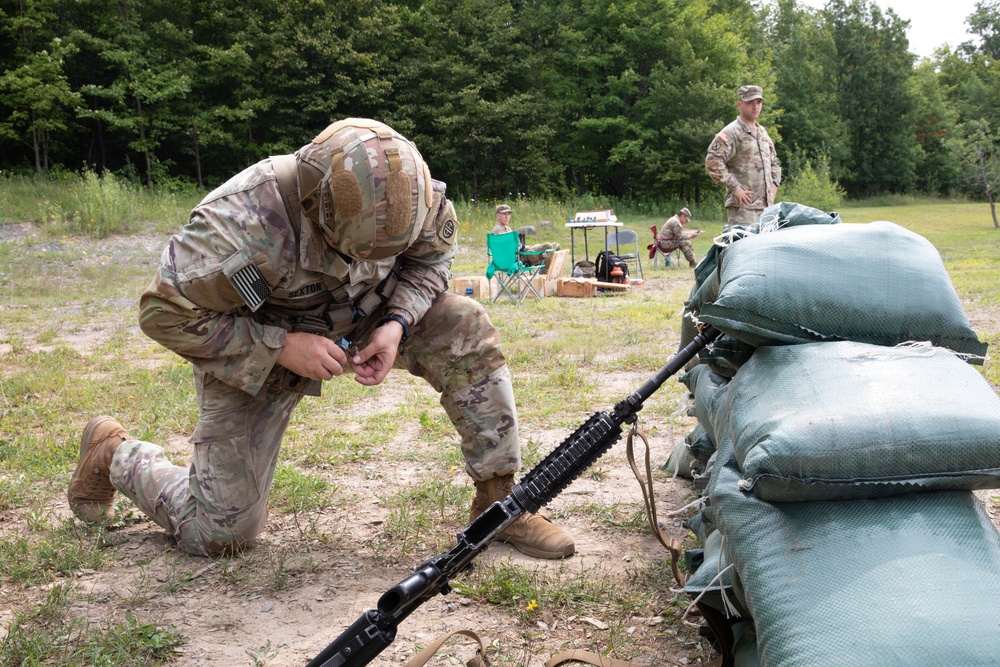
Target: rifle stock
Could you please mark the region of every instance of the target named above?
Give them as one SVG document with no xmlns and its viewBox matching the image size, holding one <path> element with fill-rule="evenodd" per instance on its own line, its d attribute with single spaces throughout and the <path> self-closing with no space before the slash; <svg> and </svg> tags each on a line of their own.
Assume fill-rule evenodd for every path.
<svg viewBox="0 0 1000 667">
<path fill-rule="evenodd" d="M 398 583 L 380 597 L 374 610 L 368 610 L 305 667 L 360 667 L 368 664 L 394 640 L 399 623 L 431 597 L 450 592 L 450 579 L 474 568 L 474 560 L 504 530 L 523 514 L 536 512 L 555 497 L 619 440 L 623 424 L 634 423 L 643 404 L 670 377 L 680 370 L 702 349 L 722 334 L 709 325 L 637 391 L 615 405 L 613 412 L 596 412 L 544 459 L 528 472 L 505 499 L 494 503 L 456 535 L 457 543 L 449 552 L 430 559 L 414 568 L 414 573 Z"/>
</svg>

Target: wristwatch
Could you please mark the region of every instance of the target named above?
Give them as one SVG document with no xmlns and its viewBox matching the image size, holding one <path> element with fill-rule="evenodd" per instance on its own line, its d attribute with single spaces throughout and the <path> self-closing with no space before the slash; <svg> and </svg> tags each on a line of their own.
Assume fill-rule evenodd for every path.
<svg viewBox="0 0 1000 667">
<path fill-rule="evenodd" d="M 404 343 L 410 338 L 410 327 L 406 317 L 399 313 L 393 312 L 385 315 L 378 322 L 377 327 L 380 327 L 389 322 L 394 321 L 398 323 L 402 326 L 403 332 L 400 342 Z"/>
</svg>

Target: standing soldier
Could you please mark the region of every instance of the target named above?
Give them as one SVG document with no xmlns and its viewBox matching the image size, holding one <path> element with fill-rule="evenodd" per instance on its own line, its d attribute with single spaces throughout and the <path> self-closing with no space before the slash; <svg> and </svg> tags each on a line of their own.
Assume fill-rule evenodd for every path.
<svg viewBox="0 0 1000 667">
<path fill-rule="evenodd" d="M 781 170 L 773 143 L 764 127 L 756 122 L 763 105 L 762 89 L 758 86 L 749 85 L 739 88 L 737 105 L 740 115 L 715 136 L 708 150 L 705 162 L 706 171 L 713 180 L 727 189 L 725 204 L 728 214 L 728 224 L 750 226 L 757 222 L 763 210 L 775 202 L 775 196 L 781 180 Z"/>
<path fill-rule="evenodd" d="M 459 434 L 467 472 L 475 482 L 474 516 L 509 493 L 520 462 L 518 426 L 511 380 L 497 333 L 480 303 L 450 294 L 447 289 L 457 233 L 454 208 L 413 144 L 386 125 L 364 118 L 335 122 L 295 154 L 268 158 L 240 173 L 208 195 L 163 252 L 158 273 L 140 301 L 140 326 L 147 335 L 193 363 L 200 417 L 192 437 L 193 457 L 190 468 L 172 465 L 160 446 L 134 439 L 112 417 L 96 417 L 84 428 L 79 463 L 68 488 L 69 505 L 79 518 L 96 522 L 111 511 L 116 490 L 122 492 L 191 554 L 208 556 L 235 551 L 251 543 L 265 525 L 267 496 L 273 480 L 280 444 L 293 410 L 304 395 L 319 395 L 322 382 L 351 370 L 361 385 L 377 386 L 394 367 L 427 379 Z M 541 558 L 563 558 L 575 552 L 570 535 L 538 515 L 526 515 L 500 537 L 526 554 Z"/>
</svg>

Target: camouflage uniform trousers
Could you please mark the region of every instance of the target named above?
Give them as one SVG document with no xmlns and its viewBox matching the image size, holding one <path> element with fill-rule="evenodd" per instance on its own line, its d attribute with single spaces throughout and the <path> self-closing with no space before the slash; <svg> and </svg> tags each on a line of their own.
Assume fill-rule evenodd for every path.
<svg viewBox="0 0 1000 667">
<path fill-rule="evenodd" d="M 667 256 L 667 264 L 670 263 L 669 255 L 676 249 L 680 249 L 686 260 L 692 263 L 697 261 L 690 241 L 686 239 L 672 241 L 666 245 L 661 242 L 660 248 Z"/>
<path fill-rule="evenodd" d="M 519 259 L 527 266 L 536 266 L 543 263 L 545 267 L 544 272 L 547 272 L 555 251 L 560 250 L 560 244 L 555 242 L 547 242 L 528 246 L 523 249 L 533 252 L 551 250 L 554 252 L 549 252 L 539 255 L 519 255 Z"/>
<path fill-rule="evenodd" d="M 728 225 L 732 226 L 734 225 L 751 226 L 756 225 L 764 209 L 752 209 L 741 207 L 727 207 L 728 219 Z"/>
<path fill-rule="evenodd" d="M 201 416 L 191 440 L 194 450 L 190 468 L 173 465 L 158 445 L 138 440 L 125 441 L 117 450 L 111 465 L 111 482 L 155 522 L 169 532 L 189 554 L 208 556 L 235 551 L 251 543 L 266 522 L 266 499 L 272 483 L 281 441 L 301 394 L 268 383 L 255 397 L 196 369 L 195 378 Z M 509 371 L 499 345 L 499 336 L 480 303 L 445 292 L 437 297 L 423 318 L 413 326 L 411 338 L 401 347 L 394 365 L 428 381 L 441 395 L 440 402 L 460 435 L 467 473 L 477 481 L 516 472 L 521 465 L 515 402 Z M 365 339 L 378 321 L 379 313 L 370 316 Z"/>
</svg>

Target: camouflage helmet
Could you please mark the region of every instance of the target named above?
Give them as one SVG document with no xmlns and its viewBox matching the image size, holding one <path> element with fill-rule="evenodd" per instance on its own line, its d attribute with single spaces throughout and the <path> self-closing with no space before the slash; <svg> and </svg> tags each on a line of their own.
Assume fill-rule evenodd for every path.
<svg viewBox="0 0 1000 667">
<path fill-rule="evenodd" d="M 399 254 L 412 244 L 421 230 L 432 201 L 432 185 L 429 170 L 413 143 L 383 123 L 369 119 L 349 118 L 331 124 L 310 143 L 297 151 L 300 202 L 305 216 L 319 225 L 327 242 L 340 253 L 357 260 L 376 260 Z"/>
</svg>

